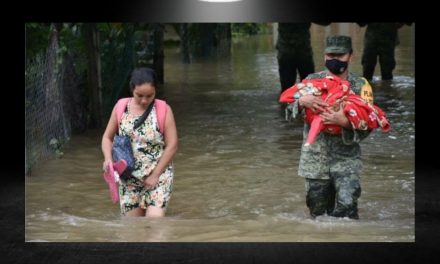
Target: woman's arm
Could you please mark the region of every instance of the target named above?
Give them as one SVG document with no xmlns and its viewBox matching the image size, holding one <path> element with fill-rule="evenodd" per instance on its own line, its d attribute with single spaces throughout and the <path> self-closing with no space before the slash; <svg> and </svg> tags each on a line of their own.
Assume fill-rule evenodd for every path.
<svg viewBox="0 0 440 264">
<path fill-rule="evenodd" d="M 167 109 L 165 121 L 164 137 L 165 143 L 165 148 L 163 153 L 156 167 L 146 179 L 144 182 L 146 188 L 152 188 L 156 185 L 158 180 L 160 176 L 171 161 L 173 157 L 177 151 L 178 147 L 178 139 L 176 126 L 173 114 L 171 107 L 167 104 Z"/>
<path fill-rule="evenodd" d="M 118 129 L 118 124 L 115 111 L 115 106 L 113 109 L 109 120 L 105 131 L 103 135 L 102 140 L 101 147 L 104 158 L 103 169 L 105 171 L 109 163 L 112 162 L 112 148 L 114 135 L 115 135 Z"/>
</svg>

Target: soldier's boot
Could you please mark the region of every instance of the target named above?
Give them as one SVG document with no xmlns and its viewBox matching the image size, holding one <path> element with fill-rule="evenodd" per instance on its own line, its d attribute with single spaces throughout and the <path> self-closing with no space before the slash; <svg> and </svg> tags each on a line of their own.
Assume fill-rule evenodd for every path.
<svg viewBox="0 0 440 264">
<path fill-rule="evenodd" d="M 357 202 L 361 194 L 361 189 L 359 175 L 347 173 L 342 171 L 343 172 L 335 172 L 331 175 L 334 177 L 336 193 L 336 206 L 331 215 L 337 217 L 347 217 L 355 219 L 358 219 L 359 217 L 357 213 Z"/>
<path fill-rule="evenodd" d="M 393 71 L 396 65 L 396 63 L 393 55 L 394 51 L 393 52 L 394 47 L 391 47 L 386 54 L 383 55 L 379 57 L 380 66 L 381 70 L 381 76 L 382 80 L 392 80 L 393 78 Z"/>
<path fill-rule="evenodd" d="M 320 202 L 307 200 L 306 202 L 310 212 L 310 214 L 312 218 L 316 218 L 318 216 L 326 214 L 327 206 L 321 203 Z"/>
<path fill-rule="evenodd" d="M 331 184 L 330 180 L 308 180 L 308 184 L 309 186 L 307 191 L 306 200 L 306 204 L 310 211 L 310 215 L 314 218 L 318 216 L 323 215 L 327 212 L 333 211 L 334 201 L 334 189 Z"/>
<path fill-rule="evenodd" d="M 352 219 L 359 219 L 357 205 L 351 205 L 347 206 L 340 204 L 339 203 L 330 215 L 329 213 L 330 216 L 337 217 L 348 217 Z"/>
<path fill-rule="evenodd" d="M 361 191 L 360 185 L 356 184 L 351 184 L 349 185 L 343 187 L 345 188 L 340 188 L 337 194 L 336 201 L 336 207 L 330 215 L 336 217 L 348 217 L 354 219 L 359 219 L 358 213 L 357 202 L 358 198 L 360 197 Z"/>
<path fill-rule="evenodd" d="M 382 71 L 381 76 L 382 80 L 386 81 L 387 80 L 391 80 L 393 79 L 393 75 L 391 71 Z"/>
<path fill-rule="evenodd" d="M 332 188 L 329 191 L 328 197 L 328 201 L 327 210 L 326 208 L 327 215 L 331 215 L 335 208 L 335 200 L 336 192 L 334 188 Z M 331 186 L 333 187 L 333 185 Z"/>
</svg>

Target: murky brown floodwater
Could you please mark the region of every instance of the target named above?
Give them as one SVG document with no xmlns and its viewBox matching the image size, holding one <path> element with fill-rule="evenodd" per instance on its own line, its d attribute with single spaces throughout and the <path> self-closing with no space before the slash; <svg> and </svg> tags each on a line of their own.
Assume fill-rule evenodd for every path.
<svg viewBox="0 0 440 264">
<path fill-rule="evenodd" d="M 373 132 L 363 144 L 364 171 L 362 177 L 362 195 L 359 201 L 360 220 L 338 219 L 325 216 L 313 220 L 309 218 L 304 195 L 304 179 L 297 175 L 297 171 L 302 134 L 302 125 L 284 122 L 283 112 L 277 102 L 279 85 L 276 56 L 271 35 L 234 39 L 232 56 L 215 60 L 195 61 L 189 65 L 181 64 L 178 49 L 166 49 L 165 72 L 166 76 L 165 95 L 175 113 L 181 147 L 174 159 L 176 169 L 174 191 L 166 217 L 162 219 L 124 219 L 120 217 L 118 205 L 112 204 L 101 170 L 102 158 L 100 147 L 102 131 L 91 131 L 84 135 L 74 136 L 64 150 L 65 155 L 62 159 L 45 162 L 33 171 L 31 176 L 26 178 L 26 241 L 50 241 L 54 242 L 95 241 L 103 242 L 112 241 L 275 241 L 393 241 L 414 242 L 414 142 L 415 138 L 414 121 L 415 116 L 414 97 L 414 26 L 400 29 L 400 45 L 396 48 L 397 66 L 393 83 L 382 83 L 379 78 L 374 81 L 376 103 L 386 111 L 392 125 L 391 133 Z M 323 68 L 322 52 L 325 34 L 340 32 L 352 34 L 356 56 L 351 70 L 361 73 L 360 60 L 364 30 L 354 25 L 343 24 L 329 27 L 312 26 L 312 36 L 317 71 Z"/>
</svg>

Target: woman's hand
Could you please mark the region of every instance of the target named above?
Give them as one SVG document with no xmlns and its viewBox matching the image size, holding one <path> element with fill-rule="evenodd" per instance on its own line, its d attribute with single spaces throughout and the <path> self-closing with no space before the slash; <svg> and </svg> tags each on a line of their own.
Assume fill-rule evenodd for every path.
<svg viewBox="0 0 440 264">
<path fill-rule="evenodd" d="M 299 101 L 299 105 L 310 109 L 314 112 L 316 113 L 319 112 L 323 112 L 327 109 L 324 108 L 330 105 L 329 104 L 325 102 L 318 96 L 312 95 L 313 94 L 308 94 L 300 97 Z"/>
<path fill-rule="evenodd" d="M 103 163 L 103 171 L 106 172 L 107 172 L 107 170 L 108 166 L 112 166 L 112 160 L 105 160 Z"/>
<path fill-rule="evenodd" d="M 159 178 L 160 175 L 155 175 L 157 174 L 151 173 L 144 181 L 144 185 L 147 190 L 152 190 L 157 185 Z"/>
</svg>

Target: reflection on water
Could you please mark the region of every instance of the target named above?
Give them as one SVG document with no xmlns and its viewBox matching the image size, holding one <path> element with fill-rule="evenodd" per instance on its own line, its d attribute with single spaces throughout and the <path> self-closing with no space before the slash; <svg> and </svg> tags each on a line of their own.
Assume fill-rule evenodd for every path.
<svg viewBox="0 0 440 264">
<path fill-rule="evenodd" d="M 102 162 L 100 143 L 101 131 L 91 131 L 84 135 L 74 136 L 65 149 L 64 159 L 47 161 L 34 170 L 31 177 L 26 177 L 26 241 L 300 241 L 414 241 L 414 131 L 414 62 L 410 28 L 404 27 L 400 32 L 401 36 L 394 81 L 387 83 L 374 79 L 375 103 L 386 111 L 392 125 L 390 133 L 374 132 L 363 143 L 364 171 L 362 177 L 362 195 L 359 201 L 360 221 L 323 216 L 313 220 L 309 218 L 304 195 L 304 180 L 297 175 L 300 147 L 302 139 L 302 125 L 284 122 L 283 111 L 277 102 L 279 88 L 278 71 L 272 37 L 268 35 L 234 39 L 231 56 L 212 60 L 196 61 L 188 65 L 181 64 L 178 49 L 166 49 L 165 74 L 165 96 L 174 110 L 179 134 L 180 148 L 174 159 L 176 170 L 173 195 L 165 219 L 120 218 L 118 206 L 112 203 L 100 170 Z M 320 58 L 326 27 L 314 27 L 312 31 L 317 69 L 321 69 Z M 362 41 L 363 30 L 353 29 L 355 44 Z M 359 66 L 353 65 L 353 71 L 361 72 Z"/>
</svg>

